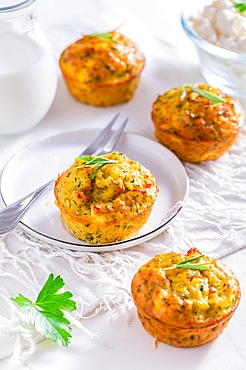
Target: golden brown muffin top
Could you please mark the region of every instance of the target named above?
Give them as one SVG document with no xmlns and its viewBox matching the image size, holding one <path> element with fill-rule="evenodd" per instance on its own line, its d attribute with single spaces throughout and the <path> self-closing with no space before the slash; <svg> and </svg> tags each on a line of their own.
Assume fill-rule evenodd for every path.
<svg viewBox="0 0 246 370">
<path fill-rule="evenodd" d="M 135 215 L 142 212 L 154 202 L 157 196 L 159 190 L 154 175 L 146 168 L 138 162 L 128 158 L 123 154 L 116 152 L 106 154 L 99 157 L 113 161 L 113 163 L 104 165 L 96 174 L 93 179 L 93 173 L 97 167 L 87 166 L 86 163 L 80 160 L 75 160 L 74 164 L 57 178 L 54 189 L 57 203 L 66 213 L 74 215 L 77 218 L 88 220 L 95 217 L 105 222 L 112 222 L 116 219 L 122 219 L 130 214 Z M 94 156 L 89 156 L 89 158 L 99 158 Z"/>
<path fill-rule="evenodd" d="M 131 79 L 140 74 L 144 66 L 145 59 L 137 45 L 128 38 L 118 32 L 110 32 L 105 34 L 96 34 L 86 35 L 65 49 L 60 58 L 60 65 L 62 70 L 66 70 L 66 72 L 71 78 L 75 78 L 84 83 L 103 84 L 115 83 Z"/>
<path fill-rule="evenodd" d="M 192 257 L 197 256 L 202 254 L 195 248 L 189 250 L 186 255 L 172 252 L 158 255 L 140 268 L 134 277 L 132 283 L 132 293 L 135 304 L 150 316 L 163 322 L 168 325 L 183 328 L 195 328 L 213 325 L 222 320 L 226 319 L 237 306 L 240 298 L 240 290 L 239 283 L 232 272 L 224 265 L 217 260 L 205 256 L 199 259 L 199 263 L 208 262 L 211 268 L 210 270 L 204 271 L 177 268 L 165 270 L 165 268 L 172 266 Z"/>
<path fill-rule="evenodd" d="M 216 95 L 225 100 L 223 103 L 216 103 L 202 96 L 195 92 L 188 86 L 175 87 L 168 91 L 164 94 L 159 96 L 152 106 L 152 118 L 154 123 L 160 130 L 169 132 L 181 137 L 199 142 L 218 141 L 231 135 L 232 134 L 237 134 L 242 123 L 243 115 L 243 111 L 238 100 L 225 94 L 220 90 L 205 83 L 200 83 L 193 86 Z"/>
</svg>

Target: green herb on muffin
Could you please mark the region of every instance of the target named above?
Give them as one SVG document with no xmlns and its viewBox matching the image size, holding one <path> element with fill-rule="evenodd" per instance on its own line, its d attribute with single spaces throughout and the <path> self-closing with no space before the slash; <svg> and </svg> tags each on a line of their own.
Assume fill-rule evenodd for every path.
<svg viewBox="0 0 246 370">
<path fill-rule="evenodd" d="M 109 32 L 107 33 L 98 33 L 90 34 L 89 37 L 94 38 L 100 38 L 106 40 L 107 40 L 113 43 L 117 43 L 118 42 L 114 40 Z"/>
<path fill-rule="evenodd" d="M 164 270 L 179 269 L 189 269 L 194 270 L 207 271 L 211 269 L 211 267 L 209 263 L 208 262 L 196 263 L 191 263 L 198 260 L 204 256 L 205 255 L 198 255 L 200 256 L 196 256 L 189 259 L 186 259 L 175 265 L 164 268 Z"/>
<path fill-rule="evenodd" d="M 217 95 L 204 90 L 194 86 L 188 85 L 187 87 L 191 89 L 194 93 L 195 92 L 201 96 L 211 101 L 215 104 L 221 103 L 225 103 L 226 100 L 225 99 L 220 97 Z"/>
<path fill-rule="evenodd" d="M 81 161 L 82 161 L 85 166 L 92 166 L 92 167 L 96 166 L 97 168 L 93 171 L 91 179 L 93 180 L 95 177 L 98 171 L 104 166 L 108 164 L 112 164 L 117 162 L 118 161 L 108 159 L 103 157 L 94 157 L 86 156 L 84 157 L 79 157 L 74 159 Z"/>
</svg>

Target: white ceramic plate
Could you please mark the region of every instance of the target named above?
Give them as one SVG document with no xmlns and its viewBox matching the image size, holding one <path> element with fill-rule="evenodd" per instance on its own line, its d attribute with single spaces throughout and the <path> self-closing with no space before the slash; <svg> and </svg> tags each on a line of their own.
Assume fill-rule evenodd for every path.
<svg viewBox="0 0 246 370">
<path fill-rule="evenodd" d="M 130 158 L 138 161 L 153 172 L 157 180 L 160 191 L 149 220 L 137 235 L 130 239 L 112 244 L 92 246 L 83 241 L 76 239 L 67 231 L 62 222 L 58 208 L 54 204 L 53 188 L 39 198 L 19 223 L 26 232 L 45 242 L 72 250 L 87 251 L 107 251 L 128 248 L 148 240 L 162 232 L 174 218 L 180 210 L 188 194 L 188 178 L 184 166 L 174 154 L 162 145 L 147 138 L 131 133 L 124 133 L 117 146 L 117 150 L 124 153 Z M 95 130 L 67 132 L 32 143 L 15 154 L 7 163 L 2 173 L 1 180 L 1 196 L 5 205 L 9 205 L 65 170 L 72 164 L 74 159 L 99 133 Z"/>
</svg>

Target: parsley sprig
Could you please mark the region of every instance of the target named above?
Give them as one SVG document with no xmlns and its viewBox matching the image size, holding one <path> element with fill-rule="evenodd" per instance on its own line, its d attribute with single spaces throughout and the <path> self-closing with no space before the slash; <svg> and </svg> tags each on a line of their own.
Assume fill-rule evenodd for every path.
<svg viewBox="0 0 246 370">
<path fill-rule="evenodd" d="M 203 255 L 198 255 L 200 256 L 196 256 L 189 259 L 186 259 L 175 265 L 164 268 L 164 270 L 179 269 L 187 269 L 205 271 L 210 270 L 211 268 L 210 264 L 208 262 L 196 263 L 191 263 L 198 260 L 203 257 L 205 256 Z"/>
<path fill-rule="evenodd" d="M 191 89 L 192 91 L 197 93 L 201 96 L 211 101 L 215 104 L 221 103 L 225 103 L 226 101 L 225 99 L 220 97 L 217 95 L 207 91 L 194 86 L 188 85 L 187 87 Z"/>
<path fill-rule="evenodd" d="M 10 298 L 18 304 L 22 319 L 25 323 L 34 325 L 37 331 L 43 336 L 50 339 L 54 342 L 58 342 L 60 345 L 67 346 L 71 337 L 70 331 L 71 333 L 70 323 L 64 316 L 63 310 L 70 312 L 76 310 L 76 302 L 71 299 L 72 293 L 67 291 L 59 294 L 56 294 L 64 285 L 63 279 L 58 275 L 55 279 L 53 274 L 50 274 L 42 289 L 41 289 L 35 302 L 32 301 L 21 294 L 20 294 L 15 298 Z"/>
<path fill-rule="evenodd" d="M 95 177 L 98 171 L 104 166 L 108 164 L 112 164 L 117 162 L 118 161 L 108 159 L 103 157 L 95 157 L 86 156 L 82 157 L 75 158 L 75 160 L 77 160 L 82 161 L 85 166 L 90 166 L 95 167 L 97 168 L 93 171 L 91 179 L 93 180 Z"/>
<path fill-rule="evenodd" d="M 246 0 L 241 0 L 243 1 L 238 0 L 240 1 L 233 1 L 233 7 L 240 13 L 244 13 L 246 10 Z"/>
</svg>

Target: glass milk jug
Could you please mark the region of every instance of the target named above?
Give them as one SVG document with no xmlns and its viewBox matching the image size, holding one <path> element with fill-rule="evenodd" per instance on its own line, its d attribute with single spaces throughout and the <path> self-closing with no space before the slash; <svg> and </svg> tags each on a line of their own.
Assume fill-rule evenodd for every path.
<svg viewBox="0 0 246 370">
<path fill-rule="evenodd" d="M 40 122 L 48 111 L 54 99 L 57 87 L 57 67 L 50 46 L 37 22 L 36 11 L 36 0 L 1 0 L 0 3 L 0 135 L 8 135 L 21 133 L 30 129 Z"/>
</svg>

